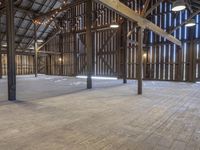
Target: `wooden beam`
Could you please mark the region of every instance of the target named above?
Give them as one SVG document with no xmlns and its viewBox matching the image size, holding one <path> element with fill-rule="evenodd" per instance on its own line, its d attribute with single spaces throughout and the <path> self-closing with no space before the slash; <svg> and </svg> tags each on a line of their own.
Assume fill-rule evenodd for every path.
<svg viewBox="0 0 200 150">
<path fill-rule="evenodd" d="M 86 1 L 87 0 L 77 0 L 77 1 L 71 4 L 70 3 L 60 9 L 61 8 L 57 8 L 47 12 L 41 15 L 36 17 L 36 18 L 33 19 L 35 20 L 39 20 L 43 18 L 45 18 L 51 16 L 55 14 L 62 13 L 60 12 L 66 11 L 74 6 L 75 6 Z"/>
<path fill-rule="evenodd" d="M 35 52 L 31 51 L 27 52 L 23 51 L 19 50 L 21 51 L 16 51 L 16 55 L 29 55 L 27 56 L 31 55 L 34 56 L 35 54 Z M 45 54 L 43 55 L 48 54 L 57 55 L 61 55 L 61 53 L 60 52 L 48 51 L 39 51 L 40 55 L 43 54 L 41 55 Z M 6 50 L 1 50 L 0 54 L 7 54 L 8 51 Z"/>
<path fill-rule="evenodd" d="M 143 68 L 142 70 L 143 66 L 142 68 L 143 64 L 143 41 L 144 35 L 143 37 L 144 31 L 144 29 L 140 27 L 138 33 L 138 48 L 137 63 L 138 66 L 137 67 L 137 72 L 138 88 L 138 94 L 141 95 L 142 93 L 142 72 Z"/>
<path fill-rule="evenodd" d="M 145 15 L 147 10 L 149 6 L 150 0 L 146 0 L 144 6 L 144 7 L 141 14 L 143 17 Z"/>
<path fill-rule="evenodd" d="M 0 79 L 2 79 L 3 74 L 2 71 L 3 71 L 2 68 L 3 70 L 2 65 L 2 54 L 0 54 Z"/>
<path fill-rule="evenodd" d="M 15 55 L 35 55 L 31 52 L 29 52 L 19 51 L 14 52 L 17 54 Z M 8 51 L 6 50 L 1 50 L 0 54 L 7 54 Z"/>
<path fill-rule="evenodd" d="M 8 79 L 8 100 L 12 101 L 16 100 L 16 72 L 15 55 L 15 51 L 14 46 L 15 40 L 14 23 L 14 1 L 12 0 L 6 0 L 6 12 L 7 32 L 7 46 L 8 52 L 7 57 Z"/>
<path fill-rule="evenodd" d="M 138 24 L 133 24 L 134 26 L 127 34 L 127 39 L 129 39 L 129 38 L 132 34 L 136 34 L 135 29 L 135 28 L 137 25 Z"/>
<path fill-rule="evenodd" d="M 123 83 L 126 84 L 127 82 L 127 20 L 125 20 L 123 24 L 121 26 L 121 39 L 122 37 L 121 42 L 121 49 L 120 49 L 122 52 L 122 71 Z"/>
<path fill-rule="evenodd" d="M 103 51 L 110 41 L 117 33 L 119 30 L 120 32 L 120 27 L 118 30 L 114 30 L 111 34 L 112 35 L 108 36 L 107 40 L 105 41 L 99 51 L 102 52 L 103 52 Z M 104 55 L 99 55 L 99 57 L 102 61 L 110 70 L 111 71 L 115 74 L 116 74 L 116 71 L 115 73 L 113 69 L 105 59 L 103 56 Z"/>
<path fill-rule="evenodd" d="M 153 5 L 144 15 L 144 17 L 146 17 L 155 9 L 161 4 L 159 3 L 161 3 L 165 0 L 160 0 L 156 2 L 157 3 Z"/>
<path fill-rule="evenodd" d="M 34 69 L 35 75 L 35 77 L 37 77 L 38 67 L 38 54 L 37 41 L 37 26 L 38 25 L 34 24 L 34 49 L 35 53 L 34 58 L 34 67 L 35 71 Z"/>
<path fill-rule="evenodd" d="M 190 12 L 191 13 L 193 13 L 193 8 L 192 10 L 191 3 L 190 5 L 187 1 L 186 4 L 186 5 L 188 9 Z"/>
<path fill-rule="evenodd" d="M 50 37 L 46 40 L 48 41 L 45 41 L 42 45 L 37 48 L 37 51 L 40 51 L 41 49 L 42 48 L 47 44 L 59 34 L 61 30 L 56 31 L 53 35 L 53 36 Z"/>
<path fill-rule="evenodd" d="M 73 32 L 74 38 L 74 50 L 73 54 L 74 62 L 73 60 L 74 64 L 74 76 L 78 75 L 77 74 L 78 63 L 77 54 L 78 53 L 77 50 L 78 52 L 77 47 L 77 42 L 76 44 L 77 40 L 77 37 L 75 32 Z"/>
<path fill-rule="evenodd" d="M 189 45 L 189 59 L 190 57 L 189 62 L 190 60 L 189 65 L 189 81 L 191 82 L 195 82 L 196 80 L 196 52 L 194 44 L 194 39 L 193 41 L 195 34 L 195 28 L 190 28 L 190 39 L 191 41 Z"/>
<path fill-rule="evenodd" d="M 182 46 L 182 45 L 181 41 L 180 41 L 171 35 L 166 32 L 162 29 L 156 25 L 154 24 L 150 21 L 144 18 L 137 13 L 133 10 L 131 9 L 127 6 L 117 0 L 96 0 L 94 1 L 99 2 L 105 5 L 111 9 L 117 12 L 121 15 L 128 19 L 138 23 L 139 26 L 145 29 L 147 29 L 151 30 L 157 34 L 165 38 L 173 43 L 177 45 Z"/>
<path fill-rule="evenodd" d="M 92 23 L 92 0 L 87 0 L 86 5 L 86 47 L 87 57 L 86 55 L 87 59 L 87 89 L 91 89 L 92 87 L 92 71 L 93 73 L 92 65 L 93 67 L 92 62 L 93 64 L 92 58 L 93 54 L 92 54 L 93 52 L 92 47 L 93 49 L 92 43 L 93 39 L 92 41 L 92 33 L 91 29 Z"/>
<path fill-rule="evenodd" d="M 64 55 L 63 51 L 64 53 L 63 44 L 63 34 L 59 34 L 59 52 L 61 53 L 60 56 L 61 60 L 60 61 L 60 73 L 58 74 L 63 75 L 64 71 Z"/>
<path fill-rule="evenodd" d="M 1 55 L 2 48 L 2 44 L 1 40 L 2 42 L 1 35 L 1 14 L 0 17 L 0 79 L 2 79 L 2 53 Z"/>
</svg>

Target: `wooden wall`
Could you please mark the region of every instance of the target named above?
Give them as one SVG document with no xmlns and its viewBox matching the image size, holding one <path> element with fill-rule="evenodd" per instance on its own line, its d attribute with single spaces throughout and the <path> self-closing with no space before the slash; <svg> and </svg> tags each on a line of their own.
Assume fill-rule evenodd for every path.
<svg viewBox="0 0 200 150">
<path fill-rule="evenodd" d="M 33 57 L 33 56 L 20 55 L 16 55 L 16 73 L 19 75 L 33 74 L 34 72 Z M 7 73 L 7 56 L 6 54 L 2 54 L 2 71 L 3 75 L 6 75 Z"/>
<path fill-rule="evenodd" d="M 195 79 L 199 79 L 200 74 L 199 65 L 199 55 L 200 33 L 199 14 L 195 17 L 197 24 L 195 27 L 187 28 L 189 27 L 182 26 L 173 32 L 172 35 L 178 39 L 182 41 L 182 49 L 176 47 L 176 45 L 170 43 L 163 38 L 151 32 L 148 32 L 149 41 L 147 45 L 145 60 L 144 64 L 146 68 L 145 73 L 145 77 L 150 79 L 163 80 L 173 80 L 190 81 L 194 81 Z M 152 12 L 149 18 L 154 23 L 162 28 L 166 31 L 170 31 L 175 27 L 179 25 L 184 21 L 191 15 L 188 10 L 182 11 L 176 14 L 171 12 L 172 4 L 164 2 Z"/>
<path fill-rule="evenodd" d="M 56 75 L 60 74 L 60 70 L 62 70 L 62 74 L 70 76 L 79 75 L 87 75 L 86 65 L 87 67 L 87 61 L 86 56 L 87 52 L 85 46 L 86 41 L 85 32 L 85 4 L 83 3 L 76 6 L 72 7 L 66 12 L 65 19 L 61 23 L 65 29 L 63 32 L 50 42 L 46 45 L 46 50 L 50 51 L 59 52 L 62 54 L 51 56 L 47 56 L 52 58 L 47 65 L 52 74 Z M 93 69 L 94 75 L 101 76 L 118 76 L 120 71 L 119 67 L 120 43 L 120 29 L 116 29 L 116 30 L 108 28 L 110 24 L 114 21 L 116 22 L 120 22 L 120 16 L 108 9 L 107 9 L 102 5 L 95 3 L 93 5 L 93 9 L 95 12 L 93 15 L 95 19 L 92 26 L 93 30 L 93 41 L 91 41 L 93 44 Z M 58 61 L 61 57 L 63 61 Z M 51 58 L 46 58 L 49 60 Z"/>
<path fill-rule="evenodd" d="M 122 78 L 125 65 L 127 72 L 127 79 L 136 79 L 138 42 L 137 44 L 138 27 L 136 23 L 128 21 L 118 14 L 97 3 L 93 3 L 93 12 L 91 16 L 93 19 L 92 31 L 93 35 L 93 59 L 93 74 L 97 76 L 112 76 Z M 143 79 L 155 80 L 188 81 L 200 80 L 200 14 L 195 17 L 197 24 L 194 28 L 186 28 L 184 25 L 171 34 L 183 42 L 182 48 L 180 48 L 161 37 L 148 30 L 144 30 L 144 37 L 143 74 Z M 64 30 L 46 45 L 45 50 L 56 53 L 48 54 L 41 59 L 43 63 L 40 72 L 52 75 L 64 75 L 68 76 L 85 75 L 87 74 L 87 67 L 85 37 L 85 4 L 84 2 L 72 7 L 65 12 L 65 14 L 59 23 Z M 187 19 L 190 14 L 187 10 L 175 14 L 170 11 L 172 6 L 170 3 L 163 2 L 160 6 L 153 10 L 148 18 L 150 20 L 168 32 L 176 26 L 180 24 Z M 17 56 L 18 61 L 18 74 L 27 74 L 33 72 L 33 58 L 28 56 Z M 139 13 L 142 13 L 143 3 L 139 0 L 131 0 L 126 1 L 126 5 Z M 108 27 L 114 22 L 120 23 L 120 28 L 116 29 L 112 29 Z M 124 43 L 123 34 L 127 34 L 131 33 Z M 154 5 L 158 0 L 151 0 L 149 5 Z M 23 67 L 21 68 L 21 59 L 23 63 Z M 124 28 L 124 24 L 126 24 L 126 28 Z M 5 73 L 5 66 L 4 68 L 4 75 Z"/>
<path fill-rule="evenodd" d="M 143 79 L 156 80 L 187 81 L 192 81 L 200 78 L 200 33 L 199 14 L 196 18 L 198 25 L 194 28 L 186 28 L 184 25 L 172 34 L 183 42 L 183 46 L 180 48 L 161 37 L 148 30 L 145 30 L 144 35 L 143 75 Z M 122 24 L 125 20 L 124 18 L 100 4 L 94 3 L 93 6 L 93 18 L 95 18 L 93 21 L 93 63 L 94 75 L 99 76 L 113 76 L 121 78 L 123 70 L 123 47 L 121 47 L 123 41 L 122 37 Z M 86 75 L 86 62 L 85 35 L 85 4 L 83 3 L 71 8 L 66 14 L 63 26 L 65 29 L 60 39 L 60 35 L 56 37 L 53 41 L 48 44 L 48 50 L 53 51 L 61 52 L 61 55 L 51 56 L 51 74 L 59 74 L 63 67 L 62 75 Z M 162 28 L 167 31 L 180 24 L 189 16 L 189 12 L 185 11 L 177 15 L 172 14 L 171 9 L 171 4 L 167 3 L 163 3 L 152 12 L 149 18 L 153 22 Z M 131 32 L 130 36 L 127 38 L 126 57 L 125 59 L 128 79 L 136 79 L 137 61 L 137 38 L 138 30 L 137 25 L 133 22 L 127 21 L 127 33 Z M 141 13 L 142 9 L 141 1 L 135 0 L 126 2 L 128 6 L 139 13 Z M 117 22 L 121 25 L 119 29 L 112 29 L 108 27 L 112 22 Z M 152 6 L 156 1 L 155 0 L 150 2 Z M 63 62 L 59 62 L 59 58 L 63 58 Z M 60 43 L 64 46 L 59 46 Z"/>
</svg>

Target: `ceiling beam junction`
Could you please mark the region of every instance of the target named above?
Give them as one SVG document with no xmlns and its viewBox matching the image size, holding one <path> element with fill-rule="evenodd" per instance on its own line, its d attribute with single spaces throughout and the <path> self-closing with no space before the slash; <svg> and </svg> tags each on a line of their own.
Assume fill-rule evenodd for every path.
<svg viewBox="0 0 200 150">
<path fill-rule="evenodd" d="M 164 31 L 164 30 L 156 25 L 150 21 L 146 19 L 127 6 L 117 0 L 96 0 L 94 1 L 99 2 L 105 5 L 111 9 L 117 12 L 124 17 L 135 22 L 141 27 L 145 29 L 148 29 L 165 38 L 175 44 L 179 46 L 183 46 L 182 45 L 181 41 Z"/>
</svg>

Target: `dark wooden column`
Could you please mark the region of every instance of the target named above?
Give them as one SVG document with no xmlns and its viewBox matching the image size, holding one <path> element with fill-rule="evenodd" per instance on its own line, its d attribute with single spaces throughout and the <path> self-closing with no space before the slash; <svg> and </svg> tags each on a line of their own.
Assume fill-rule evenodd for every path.
<svg viewBox="0 0 200 150">
<path fill-rule="evenodd" d="M 59 35 L 59 52 L 61 53 L 60 56 L 59 63 L 60 67 L 59 74 L 60 75 L 62 76 L 64 73 L 64 45 L 63 47 L 64 39 L 64 33 L 62 29 Z M 62 20 L 60 19 L 59 18 L 58 23 L 61 29 L 62 28 L 63 28 L 64 25 Z"/>
<path fill-rule="evenodd" d="M 183 81 L 183 60 L 182 53 L 183 49 L 181 47 L 177 46 L 176 45 L 176 49 L 177 53 L 176 51 L 177 57 L 177 67 L 176 80 L 179 81 Z"/>
<path fill-rule="evenodd" d="M 50 62 L 49 64 L 50 60 L 49 61 L 50 57 L 50 54 L 47 54 L 46 57 L 46 75 L 50 75 L 49 71 L 50 73 L 49 69 L 50 71 L 50 64 L 49 66 Z"/>
<path fill-rule="evenodd" d="M 138 94 L 141 95 L 142 93 L 142 75 L 143 61 L 142 56 L 143 58 L 143 39 L 144 29 L 141 27 L 139 27 L 138 34 L 138 43 L 137 58 L 137 65 L 138 63 L 137 68 L 137 72 L 138 88 Z"/>
<path fill-rule="evenodd" d="M 92 59 L 92 55 L 93 57 L 92 52 L 93 52 L 92 47 L 92 34 L 91 30 L 92 20 L 92 0 L 87 0 L 86 5 L 86 42 L 87 58 L 87 88 L 90 89 L 92 88 L 92 70 L 93 72 L 92 65 L 93 67 L 92 62 L 93 62 Z"/>
<path fill-rule="evenodd" d="M 122 68 L 122 70 L 123 76 L 122 74 L 123 78 L 123 82 L 124 84 L 127 83 L 127 60 L 126 62 L 127 58 L 127 21 L 126 19 L 122 25 L 122 29 L 121 34 L 122 34 L 122 38 L 121 42 L 122 42 L 121 46 L 122 52 L 122 66 L 123 64 Z"/>
<path fill-rule="evenodd" d="M 63 36 L 62 31 L 59 35 L 59 51 L 61 52 L 60 59 L 61 57 L 60 64 L 60 75 L 63 75 L 64 70 L 63 66 L 64 68 L 64 56 L 63 51 L 64 53 L 63 46 Z"/>
<path fill-rule="evenodd" d="M 193 28 L 190 28 L 190 41 L 189 56 L 189 81 L 192 82 L 196 82 L 196 62 L 197 58 L 196 57 L 196 53 L 194 45 L 194 38 L 195 28 L 191 27 Z"/>
<path fill-rule="evenodd" d="M 122 68 L 122 73 L 123 83 L 126 84 L 127 82 L 127 33 L 128 35 L 127 30 L 127 19 L 124 18 L 124 20 L 121 26 L 121 49 L 119 50 L 122 50 L 122 56 L 121 54 L 122 58 L 122 67 L 119 68 Z M 126 0 L 122 0 L 120 1 L 126 5 L 127 1 Z"/>
<path fill-rule="evenodd" d="M 0 79 L 2 79 L 2 60 L 1 47 L 1 41 L 0 43 Z"/>
<path fill-rule="evenodd" d="M 16 100 L 16 72 L 15 55 L 15 40 L 14 23 L 14 1 L 12 0 L 6 0 L 6 12 L 7 30 L 7 56 L 8 74 L 8 100 L 12 101 Z"/>
<path fill-rule="evenodd" d="M 2 42 L 1 33 L 1 14 L 0 17 L 0 79 L 2 79 L 2 53 L 1 52 L 2 48 L 2 44 L 1 40 Z"/>
<path fill-rule="evenodd" d="M 52 66 L 51 65 L 51 54 L 49 54 L 45 57 L 47 57 L 46 62 L 47 72 L 46 73 L 47 75 L 51 75 L 52 74 L 51 71 Z"/>
<path fill-rule="evenodd" d="M 24 56 L 20 55 L 20 60 L 21 58 L 20 67 L 21 65 L 20 69 L 21 67 L 20 73 L 21 75 L 26 72 L 23 71 L 23 57 Z"/>
<path fill-rule="evenodd" d="M 74 50 L 73 54 L 74 58 L 74 65 L 73 63 L 74 67 L 74 76 L 78 75 L 77 74 L 77 47 L 76 38 L 76 34 L 77 33 L 73 32 L 74 36 L 73 39 L 74 37 Z"/>
<path fill-rule="evenodd" d="M 34 49 L 35 53 L 34 60 L 34 69 L 35 77 L 39 76 L 38 75 L 38 57 L 37 44 L 37 26 L 38 25 L 34 24 Z"/>
<path fill-rule="evenodd" d="M 74 30 L 72 31 L 73 37 L 73 41 L 74 45 L 72 46 L 74 46 L 73 57 L 73 66 L 74 72 L 73 70 L 73 75 L 76 76 L 78 75 L 78 58 L 77 53 L 78 55 L 78 48 L 77 43 L 78 39 L 77 41 L 77 35 L 76 30 Z M 76 14 L 76 9 L 72 9 L 72 13 L 75 14 Z M 76 22 L 76 18 L 74 18 L 73 22 L 74 20 L 74 24 Z"/>
</svg>

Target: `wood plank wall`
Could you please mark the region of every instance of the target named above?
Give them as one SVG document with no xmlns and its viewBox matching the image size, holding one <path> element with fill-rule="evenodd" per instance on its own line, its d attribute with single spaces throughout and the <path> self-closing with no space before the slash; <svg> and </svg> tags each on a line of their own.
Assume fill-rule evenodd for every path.
<svg viewBox="0 0 200 150">
<path fill-rule="evenodd" d="M 182 49 L 177 48 L 176 45 L 169 43 L 166 39 L 162 38 L 151 32 L 148 33 L 148 37 L 150 40 L 148 47 L 146 51 L 145 61 L 144 65 L 148 68 L 145 73 L 145 79 L 165 80 L 169 80 L 192 81 L 192 73 L 198 80 L 200 75 L 199 64 L 199 54 L 200 32 L 199 15 L 195 17 L 197 24 L 195 27 L 189 28 L 183 26 L 177 29 L 172 35 L 181 40 L 183 44 Z M 149 19 L 156 24 L 165 30 L 168 31 L 176 26 L 180 24 L 190 16 L 189 11 L 182 11 L 175 15 L 170 11 L 172 6 L 171 4 L 164 2 L 152 12 L 151 16 Z M 196 66 L 193 70 L 193 63 L 196 63 Z M 155 0 L 151 4 L 155 3 Z"/>
<path fill-rule="evenodd" d="M 74 75 L 87 75 L 86 65 L 87 66 L 86 54 L 87 54 L 85 46 L 86 39 L 85 34 L 85 4 L 83 3 L 71 8 L 67 13 L 66 11 L 65 20 L 61 20 L 65 23 L 65 32 L 62 32 L 63 37 L 62 41 L 63 45 L 63 50 L 59 50 L 59 46 L 60 42 L 59 39 L 59 35 L 48 44 L 47 44 L 46 48 L 48 51 L 63 52 L 63 65 L 58 61 L 61 55 L 57 55 L 51 56 L 51 62 L 50 66 L 51 74 L 57 75 L 61 73 L 59 70 L 63 67 L 63 75 L 73 76 Z M 93 55 L 93 64 L 94 62 L 93 69 L 94 75 L 101 76 L 119 76 L 119 70 L 120 64 L 119 60 L 120 52 L 119 54 L 120 48 L 120 29 L 112 29 L 108 28 L 111 23 L 116 22 L 120 22 L 120 16 L 114 12 L 110 10 L 105 8 L 104 6 L 100 4 L 94 3 L 93 6 L 94 14 L 96 18 L 93 22 L 93 50 L 94 48 Z"/>
<path fill-rule="evenodd" d="M 19 75 L 33 74 L 34 72 L 33 60 L 33 56 L 20 55 L 16 55 L 16 73 Z M 3 75 L 7 75 L 7 56 L 6 54 L 2 54 L 2 71 Z"/>
<path fill-rule="evenodd" d="M 192 30 L 183 26 L 174 32 L 173 35 L 182 41 L 183 41 L 183 45 L 182 49 L 164 39 L 150 31 L 145 30 L 144 49 L 143 79 L 156 80 L 187 81 L 191 81 L 191 75 L 189 75 L 192 65 L 193 60 L 195 59 L 196 66 L 194 71 L 196 79 L 200 79 L 200 33 L 199 14 L 196 18 L 198 24 L 195 28 L 194 35 L 194 40 L 192 48 L 190 43 Z M 97 18 L 93 22 L 93 43 L 94 49 L 93 53 L 94 71 L 94 75 L 99 76 L 115 76 L 121 78 L 122 76 L 122 54 L 120 45 L 121 39 L 120 29 L 114 30 L 109 28 L 110 24 L 115 21 L 119 23 L 124 18 L 100 4 L 94 3 L 93 8 L 94 13 L 92 17 Z M 67 22 L 65 27 L 66 29 L 66 33 L 64 33 L 63 43 L 64 47 L 64 61 L 63 65 L 64 69 L 63 75 L 86 75 L 86 62 L 85 35 L 85 4 L 83 3 L 69 9 L 66 13 L 64 22 Z M 189 16 L 189 12 L 185 11 L 177 15 L 171 14 L 171 4 L 163 3 L 152 12 L 149 19 L 162 28 L 167 31 L 178 25 Z M 127 24 L 127 33 L 131 31 L 132 34 L 127 38 L 127 55 L 126 59 L 127 67 L 127 79 L 136 79 L 137 57 L 137 35 L 138 29 L 135 23 L 128 21 Z M 140 0 L 128 0 L 126 5 L 141 14 L 143 5 Z M 58 60 L 60 56 L 52 56 L 52 74 L 59 74 L 59 69 L 61 66 Z M 47 49 L 50 51 L 59 51 L 58 41 L 59 37 L 56 37 Z M 156 0 L 151 1 L 151 6 L 158 1 Z M 49 48 L 53 45 L 53 49 Z M 190 52 L 194 50 L 194 54 Z"/>
<path fill-rule="evenodd" d="M 197 24 L 193 29 L 182 26 L 172 34 L 183 42 L 182 49 L 164 39 L 150 31 L 146 30 L 145 29 L 144 48 L 143 78 L 151 80 L 160 80 L 183 81 L 193 81 L 193 74 L 197 80 L 200 80 L 200 14 L 195 17 Z M 55 54 L 48 54 L 42 58 L 43 62 L 42 73 L 53 75 L 65 75 L 69 76 L 82 75 L 87 75 L 86 53 L 87 54 L 85 43 L 85 3 L 81 3 L 78 5 L 70 8 L 66 12 L 60 23 L 64 30 L 50 42 L 45 47 L 45 51 L 56 52 Z M 95 76 L 113 76 L 121 78 L 123 75 L 123 49 L 121 46 L 122 38 L 122 28 L 114 29 L 109 28 L 111 23 L 116 22 L 122 25 L 124 18 L 102 5 L 97 3 L 93 3 L 93 13 L 91 16 L 93 19 L 92 31 L 93 35 L 93 71 Z M 176 14 L 175 16 L 171 11 L 171 4 L 164 2 L 152 12 L 148 19 L 167 31 L 178 25 L 187 18 L 190 14 L 187 10 Z M 127 21 L 127 33 L 131 32 L 132 34 L 127 38 L 126 59 L 127 79 L 136 79 L 137 57 L 137 35 L 138 29 L 135 23 Z M 30 56 L 17 56 L 17 74 L 28 74 L 33 73 L 33 58 Z M 129 0 L 126 5 L 141 14 L 143 6 L 141 0 Z M 152 5 L 157 2 L 157 0 L 153 0 L 149 3 Z M 5 64 L 3 62 L 4 74 L 6 74 L 6 69 Z"/>
</svg>

